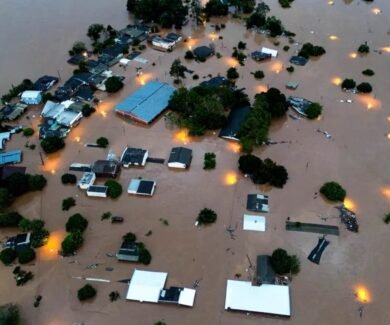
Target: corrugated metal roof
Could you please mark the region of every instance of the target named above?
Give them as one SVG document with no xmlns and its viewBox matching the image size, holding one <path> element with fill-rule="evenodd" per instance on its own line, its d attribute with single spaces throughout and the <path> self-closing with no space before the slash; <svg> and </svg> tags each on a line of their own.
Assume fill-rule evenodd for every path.
<svg viewBox="0 0 390 325">
<path fill-rule="evenodd" d="M 0 154 L 0 165 L 15 163 L 17 163 L 21 162 L 21 158 L 22 152 L 21 150 L 15 150 L 17 151 L 12 151 L 1 153 Z"/>
<path fill-rule="evenodd" d="M 149 81 L 146 85 L 139 89 L 117 106 L 115 110 L 122 113 L 131 115 L 135 118 L 143 121 L 146 123 L 151 123 L 168 105 L 169 100 L 175 89 L 175 88 L 166 83 L 155 81 Z"/>
</svg>

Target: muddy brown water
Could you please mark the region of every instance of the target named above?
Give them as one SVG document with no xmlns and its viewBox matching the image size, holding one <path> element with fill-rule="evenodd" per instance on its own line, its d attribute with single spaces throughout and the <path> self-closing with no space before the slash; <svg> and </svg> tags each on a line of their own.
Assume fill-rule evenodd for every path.
<svg viewBox="0 0 390 325">
<path fill-rule="evenodd" d="M 262 324 L 389 324 L 390 318 L 387 304 L 390 289 L 386 278 L 390 270 L 387 243 L 390 229 L 380 219 L 389 209 L 390 176 L 389 155 L 390 112 L 389 107 L 389 53 L 373 51 L 390 45 L 388 18 L 390 3 L 384 0 L 368 4 L 362 1 L 336 1 L 332 6 L 326 1 L 316 2 L 295 0 L 291 9 L 282 10 L 276 2 L 271 4 L 272 13 L 281 18 L 287 28 L 297 33 L 296 42 L 303 43 L 308 41 L 326 47 L 326 55 L 304 67 L 297 67 L 291 76 L 285 71 L 289 58 L 300 47 L 293 44 L 287 54 L 281 48 L 289 42 L 282 37 L 278 47 L 261 35 L 245 30 L 240 20 L 215 19 L 204 28 L 189 24 L 183 31 L 192 40 L 170 53 L 162 53 L 149 48 L 141 55 L 148 60 L 142 78 L 135 78 L 135 68 L 141 64 L 131 63 L 126 71 L 114 66 L 114 71 L 126 76 L 126 86 L 119 94 L 97 94 L 103 101 L 93 116 L 85 120 L 68 135 L 66 149 L 45 159 L 42 167 L 38 148 L 33 151 L 25 148 L 26 138 L 16 134 L 7 145 L 7 150 L 23 148 L 24 163 L 30 173 L 44 173 L 49 181 L 43 193 L 31 193 L 17 200 L 14 206 L 26 217 L 43 219 L 54 234 L 48 248 L 40 250 L 36 264 L 23 267 L 34 272 L 35 279 L 24 287 L 15 287 L 11 267 L 0 266 L 0 303 L 14 302 L 20 304 L 24 324 L 62 325 L 80 321 L 90 324 L 122 323 L 144 325 L 163 319 L 169 324 L 243 325 Z M 297 91 L 284 90 L 286 94 L 295 94 L 320 102 L 325 107 L 320 121 L 291 120 L 274 121 L 270 135 L 271 140 L 288 142 L 257 149 L 255 153 L 263 158 L 270 157 L 288 168 L 289 180 L 283 189 L 256 186 L 237 173 L 237 184 L 226 185 L 226 176 L 237 172 L 237 155 L 233 147 L 213 134 L 197 139 L 183 139 L 160 118 L 151 127 L 142 128 L 116 116 L 112 108 L 148 80 L 172 81 L 167 72 L 174 59 L 179 58 L 202 79 L 209 74 L 224 74 L 235 62 L 228 57 L 240 39 L 247 43 L 248 51 L 265 46 L 279 49 L 279 58 L 259 64 L 248 58 L 244 67 L 237 66 L 240 76 L 236 83 L 251 96 L 263 88 L 273 86 L 282 89 L 289 80 L 300 82 Z M 43 74 L 60 74 L 64 81 L 74 69 L 66 63 L 67 51 L 76 40 L 87 41 L 85 33 L 90 23 L 104 23 L 119 28 L 130 22 L 124 1 L 62 1 L 0 0 L 0 93 L 24 78 L 36 79 Z M 118 200 L 91 199 L 74 187 L 61 185 L 60 177 L 72 162 L 88 163 L 106 157 L 108 149 L 84 148 L 83 144 L 95 141 L 100 136 L 108 137 L 111 151 L 119 155 L 126 145 L 148 148 L 152 157 L 167 158 L 172 145 L 184 144 L 194 150 L 193 164 L 188 172 L 169 171 L 165 165 L 148 164 L 145 169 L 123 169 L 119 180 L 125 191 L 131 178 L 140 176 L 157 180 L 157 189 L 153 198 L 138 198 L 124 192 Z M 239 272 L 242 279 L 249 279 L 247 254 L 253 262 L 258 254 L 270 254 L 276 247 L 283 247 L 301 259 L 301 271 L 290 284 L 292 317 L 288 320 L 260 315 L 224 312 L 226 281 Z M 116 281 L 128 278 L 135 268 L 169 272 L 167 285 L 191 286 L 195 280 L 201 280 L 193 309 L 167 305 L 142 304 L 124 300 L 127 286 Z M 313 199 L 320 185 L 329 180 L 337 180 L 347 189 L 349 202 L 354 205 L 360 224 L 360 234 L 347 233 L 336 217 L 337 211 L 320 197 Z M 284 231 L 286 217 L 292 220 L 338 225 L 342 228 L 340 237 L 328 236 L 331 243 L 323 255 L 320 267 L 305 259 L 317 242 L 318 235 Z M 56 255 L 67 217 L 76 212 L 84 214 L 90 220 L 83 247 L 74 258 L 61 258 Z M 264 191 L 271 197 L 266 233 L 244 232 L 241 227 L 247 192 Z M 153 259 L 149 267 L 118 262 L 107 255 L 116 252 L 122 235 L 130 230 L 152 251 Z M 333 79 L 347 77 L 372 83 L 375 91 L 369 96 L 350 95 L 341 92 Z M 94 283 L 99 293 L 93 301 L 81 304 L 77 301 L 76 292 L 85 282 L 74 278 L 82 276 L 110 279 L 111 284 Z M 187 48 L 214 43 L 222 58 L 211 58 L 205 63 L 188 62 L 182 59 Z M 193 227 L 197 212 L 205 206 L 218 212 L 218 223 L 201 229 Z M 358 286 L 366 288 L 370 295 L 361 320 L 357 309 L 361 304 L 354 296 Z M 22 118 L 21 123 L 36 128 L 39 122 L 40 107 L 34 107 Z M 217 169 L 207 172 L 202 169 L 204 153 L 213 151 L 217 156 Z M 106 210 L 125 217 L 123 225 L 114 225 L 99 219 Z M 353 59 L 349 56 L 366 40 L 372 49 L 370 55 Z M 76 197 L 77 206 L 66 212 L 61 211 L 61 201 L 68 196 Z M 218 33 L 223 39 L 216 38 L 211 24 L 226 22 L 226 28 Z M 114 303 L 109 303 L 108 294 L 117 289 L 123 299 Z M 266 76 L 258 82 L 250 73 L 262 69 Z M 376 73 L 374 77 L 365 77 L 360 72 L 371 67 Z M 38 309 L 32 306 L 37 293 L 44 297 Z M 229 225 L 236 229 L 236 239 L 232 240 L 226 230 Z M 332 141 L 315 131 L 319 128 L 333 135 Z M 187 87 L 198 83 L 189 76 L 183 82 Z M 12 231 L 0 230 L 0 238 L 11 235 Z M 96 269 L 86 269 L 87 264 L 100 263 Z M 339 103 L 340 99 L 353 99 L 353 104 Z M 371 11 L 378 7 L 383 11 L 377 15 Z M 35 134 L 28 142 L 39 143 Z M 151 229 L 152 236 L 144 236 Z"/>
</svg>

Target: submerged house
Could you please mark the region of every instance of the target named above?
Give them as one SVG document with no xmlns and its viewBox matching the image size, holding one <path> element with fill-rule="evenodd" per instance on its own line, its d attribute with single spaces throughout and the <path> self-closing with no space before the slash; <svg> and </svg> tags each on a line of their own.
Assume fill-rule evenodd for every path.
<svg viewBox="0 0 390 325">
<path fill-rule="evenodd" d="M 112 160 L 97 160 L 92 164 L 91 168 L 92 172 L 96 174 L 96 177 L 103 177 L 116 178 L 120 171 L 120 164 L 118 161 Z"/>
<path fill-rule="evenodd" d="M 0 120 L 9 121 L 15 120 L 19 117 L 25 112 L 28 107 L 28 105 L 21 102 L 17 102 L 19 103 L 12 104 L 8 104 L 0 109 Z"/>
<path fill-rule="evenodd" d="M 227 121 L 226 125 L 222 128 L 219 134 L 219 137 L 230 140 L 239 141 L 238 134 L 242 124 L 246 119 L 251 109 L 249 106 L 244 106 L 246 107 L 235 108 L 230 111 Z"/>
<path fill-rule="evenodd" d="M 22 151 L 20 150 L 14 150 L 16 151 L 12 151 L 0 153 L 0 166 L 1 166 L 9 164 L 16 164 L 21 162 L 22 160 Z"/>
<path fill-rule="evenodd" d="M 312 102 L 304 98 L 295 96 L 289 96 L 287 99 L 287 101 L 293 110 L 294 110 L 298 113 L 304 116 L 307 116 L 306 112 L 307 108 L 314 102 Z"/>
<path fill-rule="evenodd" d="M 268 53 L 264 53 L 260 51 L 255 51 L 251 53 L 251 55 L 252 59 L 259 62 L 271 59 L 272 57 L 272 55 Z"/>
<path fill-rule="evenodd" d="M 117 260 L 121 261 L 132 262 L 138 262 L 139 260 L 139 249 L 136 243 L 132 241 L 128 241 L 124 240 L 121 245 L 120 249 L 116 255 Z"/>
<path fill-rule="evenodd" d="M 22 233 L 24 234 L 19 234 L 13 237 L 11 237 L 6 241 L 5 246 L 6 248 L 10 248 L 15 250 L 17 252 L 31 246 L 31 233 Z"/>
<path fill-rule="evenodd" d="M 205 87 L 216 88 L 224 86 L 228 84 L 229 82 L 230 81 L 226 78 L 222 76 L 217 76 L 215 77 L 209 79 L 209 80 L 201 82 L 199 85 Z"/>
<path fill-rule="evenodd" d="M 105 198 L 107 197 L 108 187 L 103 185 L 91 185 L 93 186 L 89 186 L 86 192 L 87 196 L 90 197 L 101 197 Z"/>
<path fill-rule="evenodd" d="M 41 91 L 37 91 L 27 90 L 29 91 L 24 91 L 21 96 L 21 101 L 26 104 L 31 105 L 39 104 L 40 103 L 42 99 L 42 95 Z"/>
<path fill-rule="evenodd" d="M 145 166 L 148 156 L 148 151 L 143 149 L 137 148 L 126 147 L 122 154 L 120 160 L 123 166 L 127 168 L 131 166 Z"/>
<path fill-rule="evenodd" d="M 185 169 L 190 167 L 192 159 L 192 150 L 187 148 L 181 147 L 173 147 L 171 151 L 168 162 L 168 167 L 172 168 L 176 168 Z"/>
<path fill-rule="evenodd" d="M 140 195 L 147 196 L 152 196 L 154 193 L 156 185 L 156 181 L 136 178 L 138 179 L 132 179 L 129 184 L 128 189 L 128 194 Z"/>
<path fill-rule="evenodd" d="M 89 187 L 93 185 L 96 179 L 96 177 L 95 173 L 91 172 L 85 172 L 78 183 L 78 187 L 83 190 L 87 190 Z"/>
<path fill-rule="evenodd" d="M 194 49 L 193 52 L 196 58 L 200 61 L 204 61 L 209 57 L 215 54 L 215 50 L 210 47 L 205 46 L 201 46 Z"/>
<path fill-rule="evenodd" d="M 268 197 L 267 195 L 252 193 L 253 194 L 248 194 L 247 198 L 247 202 L 246 209 L 250 211 L 259 212 L 269 212 Z"/>
</svg>

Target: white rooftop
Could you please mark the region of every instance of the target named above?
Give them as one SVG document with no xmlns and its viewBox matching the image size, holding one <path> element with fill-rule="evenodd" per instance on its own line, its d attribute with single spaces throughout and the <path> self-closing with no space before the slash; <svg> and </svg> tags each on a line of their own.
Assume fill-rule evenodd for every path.
<svg viewBox="0 0 390 325">
<path fill-rule="evenodd" d="M 273 58 L 274 56 L 274 58 L 278 56 L 278 51 L 276 50 L 264 47 L 263 47 L 261 51 L 263 53 L 270 54 Z"/>
<path fill-rule="evenodd" d="M 23 98 L 37 98 L 41 95 L 41 91 L 27 90 L 23 92 L 21 96 Z"/>
<path fill-rule="evenodd" d="M 158 303 L 159 297 L 161 291 L 164 287 L 167 277 L 167 273 L 163 272 L 159 272 L 145 271 L 135 269 L 129 285 L 128 291 L 125 299 L 134 300 L 142 302 L 149 302 Z"/>
<path fill-rule="evenodd" d="M 193 306 L 195 297 L 196 291 L 195 289 L 184 288 L 180 293 L 178 304 L 192 307 Z"/>
<path fill-rule="evenodd" d="M 291 316 L 289 286 L 264 284 L 260 286 L 254 286 L 248 281 L 227 280 L 227 287 L 225 303 L 225 310 L 229 309 L 250 312 L 255 312 L 287 316 Z"/>
<path fill-rule="evenodd" d="M 246 230 L 259 231 L 264 232 L 266 227 L 266 220 L 264 216 L 260 216 L 244 214 L 243 221 L 243 229 Z"/>
</svg>

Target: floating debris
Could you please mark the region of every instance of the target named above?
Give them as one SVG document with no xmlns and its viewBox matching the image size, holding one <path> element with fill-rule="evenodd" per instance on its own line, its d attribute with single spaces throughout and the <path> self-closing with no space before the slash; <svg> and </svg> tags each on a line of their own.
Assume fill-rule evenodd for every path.
<svg viewBox="0 0 390 325">
<path fill-rule="evenodd" d="M 352 211 L 348 209 L 343 205 L 336 207 L 340 212 L 340 216 L 341 220 L 347 228 L 349 230 L 357 233 L 359 229 L 359 226 L 357 221 L 356 214 Z"/>
</svg>

